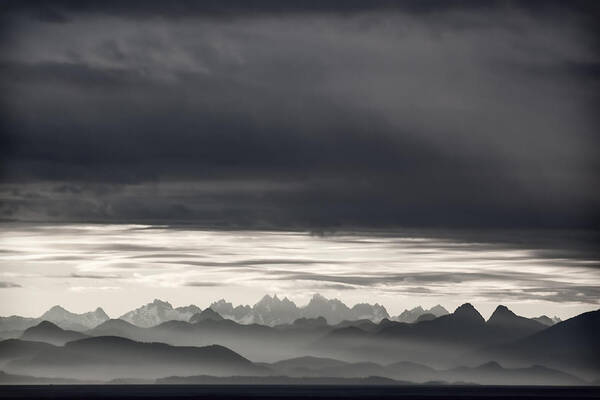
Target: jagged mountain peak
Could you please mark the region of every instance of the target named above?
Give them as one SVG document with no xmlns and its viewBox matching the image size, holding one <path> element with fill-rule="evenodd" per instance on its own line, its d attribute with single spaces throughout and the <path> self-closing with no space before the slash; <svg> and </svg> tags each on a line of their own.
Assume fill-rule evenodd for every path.
<svg viewBox="0 0 600 400">
<path fill-rule="evenodd" d="M 195 306 L 192 307 L 188 306 L 175 309 L 173 307 L 170 303 L 159 299 L 154 299 L 154 301 L 129 312 L 119 318 L 141 327 L 148 327 L 157 325 L 164 322 L 172 320 L 181 321 L 188 321 L 200 309 Z"/>
<path fill-rule="evenodd" d="M 448 310 L 439 304 L 429 309 L 429 312 L 439 317 L 440 316 L 449 314 Z"/>
<path fill-rule="evenodd" d="M 108 315 L 104 311 L 103 309 L 99 307 L 94 311 L 87 312 L 79 314 L 71 312 L 59 305 L 55 305 L 43 314 L 39 319 L 49 321 L 64 329 L 76 330 L 80 331 L 92 328 L 109 319 Z"/>
<path fill-rule="evenodd" d="M 464 303 L 456 309 L 453 315 L 462 319 L 467 319 L 480 322 L 485 322 L 484 318 L 481 315 L 473 305 L 469 303 Z"/>
<path fill-rule="evenodd" d="M 158 299 L 154 299 L 152 303 L 149 303 L 156 306 L 158 306 L 168 308 L 173 308 L 171 304 L 169 302 Z"/>
<path fill-rule="evenodd" d="M 517 315 L 507 307 L 503 305 L 498 305 L 497 307 L 488 320 L 488 323 L 494 324 L 495 323 L 507 322 L 507 321 L 519 319 L 520 317 Z"/>
</svg>

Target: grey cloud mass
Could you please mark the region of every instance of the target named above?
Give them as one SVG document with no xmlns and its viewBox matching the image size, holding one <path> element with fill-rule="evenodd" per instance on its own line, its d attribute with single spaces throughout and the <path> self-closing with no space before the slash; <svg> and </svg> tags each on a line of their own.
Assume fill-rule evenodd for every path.
<svg viewBox="0 0 600 400">
<path fill-rule="evenodd" d="M 12 282 L 0 281 L 0 289 L 13 288 L 18 288 L 22 286 L 18 284 Z"/>
<path fill-rule="evenodd" d="M 527 2 L 515 1 L 473 2 L 410 1 L 336 2 L 195 2 L 43 2 L 6 2 L 3 8 L 0 92 L 1 150 L 0 218 L 21 220 L 194 222 L 209 226 L 270 227 L 308 226 L 312 227 L 365 226 L 598 227 L 599 216 L 597 108 L 600 63 L 594 21 L 599 11 L 593 2 Z"/>
</svg>

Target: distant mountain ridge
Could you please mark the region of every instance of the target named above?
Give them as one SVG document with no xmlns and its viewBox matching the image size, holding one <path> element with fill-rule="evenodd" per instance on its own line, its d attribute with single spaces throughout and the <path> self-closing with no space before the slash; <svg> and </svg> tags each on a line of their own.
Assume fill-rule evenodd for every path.
<svg viewBox="0 0 600 400">
<path fill-rule="evenodd" d="M 322 316 L 330 326 L 353 321 L 365 321 L 364 328 L 368 329 L 366 321 L 378 324 L 382 321 L 391 321 L 409 323 L 416 323 L 441 317 L 450 314 L 441 304 L 428 309 L 419 306 L 392 317 L 383 305 L 377 304 L 360 303 L 350 307 L 337 298 L 329 299 L 316 293 L 305 306 L 298 306 L 288 298 L 266 295 L 253 305 L 235 305 L 223 299 L 212 303 L 206 308 L 215 311 L 218 316 L 212 315 L 212 319 L 221 317 L 242 324 L 256 324 L 269 326 L 288 325 L 299 319 L 314 319 Z M 0 338 L 18 338 L 24 330 L 34 326 L 45 320 L 51 322 L 64 329 L 83 332 L 97 327 L 111 318 L 99 306 L 96 310 L 79 314 L 71 312 L 56 304 L 37 319 L 18 316 L 0 317 Z M 153 327 L 169 321 L 189 321 L 206 310 L 192 304 L 180 307 L 174 307 L 167 301 L 156 299 L 151 302 L 121 315 L 119 319 L 140 327 Z M 543 315 L 539 317 L 525 319 L 538 322 L 546 326 L 551 326 L 560 321 L 560 318 Z"/>
<path fill-rule="evenodd" d="M 51 322 L 65 329 L 79 330 L 90 329 L 100 324 L 109 319 L 108 315 L 104 311 L 103 309 L 99 307 L 94 311 L 79 314 L 73 313 L 57 305 L 53 307 L 42 315 L 39 319 Z"/>
<path fill-rule="evenodd" d="M 282 300 L 276 295 L 272 296 L 266 295 L 253 306 L 236 306 L 222 299 L 211 304 L 210 308 L 218 313 L 223 317 L 243 324 L 254 323 L 272 326 L 290 324 L 301 318 L 311 318 L 324 317 L 331 326 L 346 320 L 358 320 L 365 319 L 377 322 L 390 317 L 384 306 L 379 304 L 358 303 L 351 308 L 338 299 L 329 299 L 319 294 L 315 294 L 306 306 L 299 307 L 285 296 Z"/>
<path fill-rule="evenodd" d="M 167 302 L 156 299 L 154 301 L 122 315 L 119 319 L 129 322 L 140 327 L 148 327 L 157 325 L 163 322 L 172 320 L 189 321 L 192 316 L 203 311 L 199 307 L 192 305 L 175 308 L 168 302 Z"/>
</svg>

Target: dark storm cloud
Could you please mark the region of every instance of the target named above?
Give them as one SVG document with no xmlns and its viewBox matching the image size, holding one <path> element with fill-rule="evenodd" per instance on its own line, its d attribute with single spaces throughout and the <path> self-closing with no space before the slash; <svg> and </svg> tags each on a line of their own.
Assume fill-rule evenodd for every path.
<svg viewBox="0 0 600 400">
<path fill-rule="evenodd" d="M 260 2 L 42 2 L 7 2 L 3 14 L 3 51 L 0 60 L 2 178 L 0 216 L 4 219 L 199 222 L 209 225 L 264 226 L 414 225 L 576 227 L 597 226 L 600 195 L 593 184 L 598 176 L 596 116 L 599 59 L 590 20 L 596 11 L 592 3 L 520 2 L 430 1 Z"/>
<path fill-rule="evenodd" d="M 424 14 L 456 10 L 483 10 L 506 7 L 519 7 L 525 11 L 533 12 L 561 10 L 565 4 L 559 0 L 547 0 L 543 2 L 535 2 L 519 0 L 492 0 L 484 2 L 476 0 L 447 1 L 441 0 L 372 0 L 367 2 L 360 0 L 331 0 L 311 1 L 303 0 L 295 1 L 257 0 L 250 2 L 242 0 L 209 0 L 198 2 L 179 0 L 166 2 L 158 0 L 134 1 L 123 2 L 116 0 L 106 0 L 101 2 L 92 0 L 71 1 L 57 0 L 42 0 L 27 2 L 7 0 L 3 7 L 9 11 L 22 11 L 30 16 L 47 22 L 62 23 L 70 21 L 63 13 L 95 13 L 136 18 L 142 18 L 154 16 L 184 18 L 205 16 L 246 17 L 264 14 L 290 14 L 313 13 L 347 14 L 374 11 L 398 11 L 414 14 Z M 593 1 L 572 0 L 569 4 L 569 9 L 585 13 L 598 13 L 598 8 Z"/>
</svg>

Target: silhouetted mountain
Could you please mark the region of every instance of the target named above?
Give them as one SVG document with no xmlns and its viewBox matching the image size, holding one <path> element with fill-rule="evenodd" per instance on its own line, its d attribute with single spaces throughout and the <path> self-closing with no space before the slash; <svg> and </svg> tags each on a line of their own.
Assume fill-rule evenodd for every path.
<svg viewBox="0 0 600 400">
<path fill-rule="evenodd" d="M 224 319 L 222 316 L 210 308 L 208 308 L 199 313 L 194 315 L 190 318 L 189 322 L 191 323 L 195 323 L 207 320 L 219 321 Z"/>
<path fill-rule="evenodd" d="M 64 329 L 83 331 L 94 327 L 109 319 L 108 317 L 102 308 L 98 307 L 95 311 L 78 314 L 68 311 L 59 305 L 53 307 L 42 315 L 39 319 L 52 322 L 53 323 Z"/>
<path fill-rule="evenodd" d="M 426 310 L 419 306 L 409 310 L 408 309 L 404 311 L 399 315 L 392 319 L 398 322 L 412 323 L 416 322 L 421 315 L 426 314 L 432 314 L 436 317 L 438 317 L 449 314 L 449 313 L 445 308 L 440 305 L 436 305 L 430 309 Z"/>
<path fill-rule="evenodd" d="M 126 321 L 119 319 L 110 319 L 85 333 L 90 336 L 118 336 L 135 340 L 145 340 L 147 329 L 136 326 Z"/>
<path fill-rule="evenodd" d="M 430 321 L 438 317 L 431 313 L 426 313 L 420 315 L 415 322 L 417 323 L 425 321 Z"/>
<path fill-rule="evenodd" d="M 41 323 L 24 331 L 21 339 L 28 341 L 35 341 L 44 342 L 60 346 L 70 341 L 82 339 L 88 336 L 78 331 L 65 330 L 54 324 L 48 321 L 42 321 Z"/>
<path fill-rule="evenodd" d="M 335 329 L 350 327 L 354 327 L 362 330 L 366 332 L 373 332 L 377 331 L 380 327 L 382 323 L 378 324 L 375 323 L 370 320 L 366 319 L 358 320 L 352 321 L 346 320 L 341 322 L 333 327 Z M 381 321 L 386 321 L 385 319 Z"/>
<path fill-rule="evenodd" d="M 171 346 L 163 343 L 142 343 L 119 337 L 102 336 L 69 342 L 63 346 L 41 351 L 29 359 L 15 360 L 6 365 L 6 370 L 12 373 L 24 373 L 39 376 L 52 376 L 82 379 L 112 379 L 126 376 L 133 378 L 154 378 L 174 373 L 211 374 L 219 376 L 241 375 L 257 375 L 265 373 L 266 369 L 255 365 L 238 354 L 222 346 L 190 347 Z"/>
<path fill-rule="evenodd" d="M 34 342 L 17 339 L 7 339 L 9 340 L 0 341 L 0 361 L 5 362 L 12 360 L 24 358 L 30 358 L 39 353 L 45 350 L 49 350 L 54 348 L 57 346 L 42 342 Z"/>
<path fill-rule="evenodd" d="M 507 342 L 515 339 L 524 337 L 540 331 L 547 328 L 547 326 L 537 321 L 517 315 L 505 306 L 499 305 L 488 320 L 486 324 L 494 329 L 494 333 L 499 341 Z"/>
<path fill-rule="evenodd" d="M 355 326 L 348 326 L 344 328 L 336 328 L 315 343 L 315 349 L 325 356 L 359 361 L 367 359 L 381 363 L 388 363 L 393 362 L 401 355 L 404 360 L 440 366 L 450 365 L 460 355 L 471 350 L 494 342 L 497 338 L 492 327 L 488 326 L 483 318 L 472 305 L 467 303 L 457 308 L 454 313 L 426 321 L 415 323 L 404 323 L 386 320 L 382 320 L 378 329 L 366 331 Z"/>
<path fill-rule="evenodd" d="M 173 320 L 188 321 L 194 315 L 201 312 L 201 309 L 194 305 L 187 306 L 183 307 L 173 308 L 170 303 L 155 299 L 153 302 L 131 311 L 118 318 L 124 320 L 140 327 L 151 327 L 167 321 Z"/>
<path fill-rule="evenodd" d="M 551 326 L 557 323 L 562 321 L 561 319 L 555 316 L 551 318 L 545 315 L 540 316 L 532 318 L 531 319 L 541 323 L 547 326 Z"/>
<path fill-rule="evenodd" d="M 556 367 L 568 371 L 589 371 L 593 374 L 600 372 L 600 339 L 600 310 L 585 313 L 556 324 L 530 336 L 508 343 L 491 347 L 479 352 L 480 357 L 508 362 L 526 364 L 539 364 Z"/>
<path fill-rule="evenodd" d="M 468 343 L 478 343 L 485 342 L 486 336 L 486 326 L 484 318 L 481 315 L 470 303 L 465 303 L 457 308 L 452 314 L 445 315 L 429 321 L 424 321 L 414 324 L 395 323 L 380 330 L 379 335 L 386 337 L 406 337 L 415 338 L 421 340 L 430 340 L 439 343 L 449 342 Z"/>
</svg>

